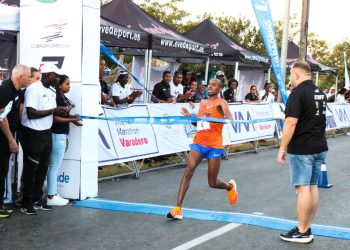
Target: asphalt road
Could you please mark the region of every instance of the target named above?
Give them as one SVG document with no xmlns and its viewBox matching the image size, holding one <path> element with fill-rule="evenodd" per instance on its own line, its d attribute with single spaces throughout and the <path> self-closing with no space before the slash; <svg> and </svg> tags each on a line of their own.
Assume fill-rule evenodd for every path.
<svg viewBox="0 0 350 250">
<path fill-rule="evenodd" d="M 74 207 L 76 206 L 56 207 L 52 212 L 40 211 L 37 216 L 24 215 L 16 210 L 11 219 L 0 219 L 0 249 L 163 249 L 172 249 L 193 241 L 196 249 L 350 249 L 350 240 L 345 240 L 315 236 L 315 240 L 311 244 L 305 245 L 284 242 L 279 239 L 279 231 L 246 225 L 228 225 L 228 223 L 210 221 L 185 219 L 181 221 L 169 221 L 163 216 Z M 207 183 L 207 162 L 203 161 L 198 167 L 184 202 L 184 207 L 190 208 L 251 214 L 256 213 L 283 219 L 296 220 L 296 193 L 290 185 L 288 166 L 280 167 L 276 161 L 277 148 L 263 149 L 258 154 L 249 153 L 231 156 L 229 160 L 223 160 L 219 176 L 226 181 L 233 177 L 237 182 L 240 197 L 237 204 L 233 207 L 228 204 L 225 191 L 210 189 Z M 332 189 L 320 189 L 321 203 L 314 223 L 350 228 L 350 172 L 349 155 L 350 141 L 348 136 L 339 136 L 328 140 L 330 150 L 327 158 L 328 178 L 333 185 Z M 103 199 L 152 204 L 171 205 L 175 204 L 179 182 L 183 172 L 180 166 L 143 173 L 139 180 L 127 176 L 113 181 L 106 181 L 99 184 L 99 197 Z M 228 227 L 232 228 L 214 238 L 214 233 Z"/>
</svg>

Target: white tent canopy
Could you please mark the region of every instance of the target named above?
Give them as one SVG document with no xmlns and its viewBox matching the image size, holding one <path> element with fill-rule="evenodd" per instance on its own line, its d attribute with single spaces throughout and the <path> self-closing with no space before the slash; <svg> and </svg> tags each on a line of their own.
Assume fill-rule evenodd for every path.
<svg viewBox="0 0 350 250">
<path fill-rule="evenodd" d="M 0 4 L 0 17 L 1 15 L 0 22 L 0 30 L 4 30 L 19 31 L 19 17 L 20 10 L 19 12 L 19 7 L 12 7 L 2 4 Z"/>
</svg>

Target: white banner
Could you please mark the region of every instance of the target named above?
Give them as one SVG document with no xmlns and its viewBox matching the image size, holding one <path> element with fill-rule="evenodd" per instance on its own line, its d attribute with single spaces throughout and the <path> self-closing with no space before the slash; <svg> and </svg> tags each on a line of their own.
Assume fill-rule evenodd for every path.
<svg viewBox="0 0 350 250">
<path fill-rule="evenodd" d="M 99 130 L 99 162 L 104 165 L 113 162 L 120 162 L 131 161 L 128 159 L 132 158 L 132 160 L 145 158 L 150 155 L 159 154 L 159 150 L 154 129 L 151 124 L 131 124 L 126 121 L 100 121 Z M 147 105 L 136 105 L 123 109 L 104 108 L 104 113 L 105 117 L 112 117 L 149 116 Z"/>
<path fill-rule="evenodd" d="M 99 165 L 105 165 L 122 162 L 186 151 L 189 150 L 189 146 L 192 142 L 197 129 L 191 124 L 167 125 L 133 124 L 125 122 L 105 121 L 100 120 L 99 129 Z M 274 137 L 275 125 L 275 121 L 269 121 L 256 124 L 250 123 L 244 123 L 228 124 L 224 125 L 223 131 L 224 145 L 230 145 L 237 143 L 269 138 Z M 181 116 L 180 112 L 182 107 L 186 107 L 190 112 L 196 114 L 199 104 L 192 110 L 188 103 L 178 103 L 176 104 L 155 104 L 131 105 L 124 109 L 116 109 L 104 107 L 104 112 L 106 117 L 122 117 L 145 116 L 157 117 L 176 116 Z M 245 121 L 260 119 L 273 118 L 272 104 L 241 104 L 243 105 L 229 104 L 234 120 Z"/>
<path fill-rule="evenodd" d="M 341 103 L 329 103 L 327 104 L 328 106 L 330 111 L 333 115 L 334 121 L 336 125 L 336 128 L 342 128 L 349 127 L 350 125 L 350 106 L 349 104 Z"/>
<path fill-rule="evenodd" d="M 39 68 L 45 64 L 53 64 L 71 78 L 71 81 L 81 82 L 81 63 L 82 53 L 81 49 L 82 33 L 82 0 L 58 0 L 51 3 L 43 3 L 42 1 L 30 0 L 21 0 L 21 6 L 20 25 L 21 23 L 20 60 L 21 63 L 29 66 Z"/>
</svg>

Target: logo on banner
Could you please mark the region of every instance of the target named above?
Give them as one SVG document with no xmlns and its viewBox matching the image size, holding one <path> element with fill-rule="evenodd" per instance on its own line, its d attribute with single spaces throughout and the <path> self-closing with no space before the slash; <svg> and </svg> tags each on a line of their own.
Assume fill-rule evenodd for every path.
<svg viewBox="0 0 350 250">
<path fill-rule="evenodd" d="M 254 124 L 250 123 L 231 123 L 232 127 L 236 134 L 237 133 L 241 133 L 242 131 L 242 125 L 245 129 L 247 133 L 248 132 L 250 131 L 250 125 L 255 132 L 255 129 Z M 243 121 L 248 121 L 252 120 L 252 119 L 251 115 L 249 111 L 246 112 L 246 117 L 243 116 L 242 112 L 238 111 L 239 112 L 234 112 L 233 117 L 234 115 L 234 120 Z"/>
<path fill-rule="evenodd" d="M 196 127 L 193 125 L 189 123 L 190 124 L 185 124 L 184 127 L 186 135 L 189 138 L 193 138 L 197 131 Z"/>
<path fill-rule="evenodd" d="M 66 174 L 65 173 L 64 171 L 61 175 L 57 176 L 57 181 L 60 183 L 64 183 L 68 184 L 70 181 L 70 176 Z"/>
<path fill-rule="evenodd" d="M 31 48 L 39 48 L 44 49 L 49 48 L 49 49 L 53 48 L 60 49 L 66 49 L 70 47 L 70 43 L 54 43 L 60 41 L 60 39 L 64 37 L 64 28 L 68 23 L 64 22 L 66 23 L 57 23 L 49 25 L 43 26 L 41 30 L 42 30 L 42 34 L 40 38 L 40 39 L 42 43 L 31 44 Z"/>
<path fill-rule="evenodd" d="M 39 38 L 45 41 L 43 42 L 50 42 L 56 39 L 64 37 L 63 36 L 63 29 L 66 24 L 67 26 L 67 23 L 64 23 L 60 24 L 54 24 L 47 26 L 44 27 L 44 32 L 48 33 L 47 34 L 46 36 Z"/>
</svg>

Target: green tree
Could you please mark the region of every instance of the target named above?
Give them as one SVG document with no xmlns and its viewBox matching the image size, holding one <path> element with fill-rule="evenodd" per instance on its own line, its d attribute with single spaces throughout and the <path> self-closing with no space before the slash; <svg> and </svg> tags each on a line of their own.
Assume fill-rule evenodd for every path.
<svg viewBox="0 0 350 250">
<path fill-rule="evenodd" d="M 182 0 L 168 0 L 165 2 L 161 2 L 153 0 L 144 0 L 144 2 L 138 5 L 141 7 L 141 8 L 161 22 L 162 22 L 168 25 L 174 29 L 179 31 L 182 32 L 183 30 L 183 26 L 184 26 L 182 22 L 184 18 L 189 17 L 190 13 L 177 7 L 176 4 L 177 4 L 184 1 Z"/>
</svg>

